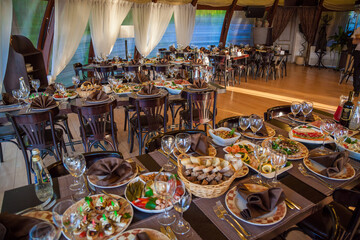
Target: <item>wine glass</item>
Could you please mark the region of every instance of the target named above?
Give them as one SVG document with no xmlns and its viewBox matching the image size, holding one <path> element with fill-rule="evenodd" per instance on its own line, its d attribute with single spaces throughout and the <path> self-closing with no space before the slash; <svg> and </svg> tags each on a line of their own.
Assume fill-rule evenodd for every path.
<svg viewBox="0 0 360 240">
<path fill-rule="evenodd" d="M 75 87 L 75 91 L 77 89 L 79 84 L 80 84 L 80 80 L 79 76 L 73 76 L 72 78 L 72 82 Z"/>
<path fill-rule="evenodd" d="M 73 236 L 73 232 L 80 224 L 81 220 L 80 216 L 81 215 L 76 212 L 70 212 L 69 210 L 68 214 L 64 215 L 67 209 L 68 209 L 75 204 L 75 201 L 71 199 L 67 199 L 57 203 L 53 208 L 52 212 L 53 216 L 53 221 L 56 226 L 61 229 L 64 229 L 64 232 L 70 233 L 72 237 Z"/>
<path fill-rule="evenodd" d="M 187 190 L 184 184 L 183 183 L 181 184 L 176 187 L 174 196 L 172 199 L 172 203 L 175 210 L 180 213 L 180 217 L 174 225 L 173 224 L 172 230 L 176 233 L 182 235 L 183 235 L 190 231 L 190 224 L 186 221 L 184 220 L 183 216 L 183 212 L 185 212 L 190 206 L 192 200 L 192 196 L 191 192 Z"/>
<path fill-rule="evenodd" d="M 239 126 L 243 132 L 247 130 L 249 128 L 250 124 L 250 120 L 248 116 L 240 116 L 239 119 Z"/>
<path fill-rule="evenodd" d="M 294 117 L 296 118 L 296 116 L 302 109 L 302 104 L 300 102 L 294 101 L 293 101 L 291 105 L 291 111 Z"/>
<path fill-rule="evenodd" d="M 40 80 L 38 79 L 33 79 L 32 81 L 31 79 L 31 84 L 34 89 L 35 89 L 37 97 L 38 95 L 38 90 L 40 86 Z"/>
<path fill-rule="evenodd" d="M 170 171 L 174 170 L 176 166 L 170 161 L 170 155 L 173 151 L 175 146 L 175 137 L 171 135 L 164 135 L 161 140 L 161 144 L 162 150 L 166 153 L 168 158 L 168 162 L 162 166 L 165 171 Z"/>
<path fill-rule="evenodd" d="M 176 146 L 179 151 L 181 154 L 181 155 L 177 157 L 180 158 L 180 156 L 185 155 L 188 150 L 190 149 L 191 145 L 191 135 L 187 133 L 180 133 L 176 135 Z"/>
<path fill-rule="evenodd" d="M 277 178 L 278 176 L 278 170 L 286 164 L 287 160 L 287 156 L 286 152 L 273 152 L 270 154 L 270 158 L 272 166 L 275 168 L 275 172 L 274 177 L 272 181 L 272 184 L 275 186 L 279 184 L 280 183 Z"/>
<path fill-rule="evenodd" d="M 342 143 L 341 142 L 345 141 L 346 137 L 347 139 L 348 133 L 349 130 L 341 125 L 337 124 L 336 127 L 336 128 L 333 133 L 336 144 L 336 151 L 338 151 L 338 145 Z"/>
<path fill-rule="evenodd" d="M 325 144 L 327 136 L 331 134 L 335 131 L 336 127 L 336 122 L 330 119 L 323 119 L 321 122 L 320 126 L 320 130 L 321 130 L 324 136 L 322 145 L 319 149 L 325 150 Z"/>
<path fill-rule="evenodd" d="M 249 119 L 250 124 L 250 128 L 252 132 L 253 132 L 255 136 L 256 135 L 258 131 L 262 128 L 263 124 L 263 119 L 260 117 L 254 114 L 252 114 Z"/>
<path fill-rule="evenodd" d="M 18 89 L 14 90 L 12 90 L 12 94 L 15 99 L 20 103 L 19 99 L 20 100 L 21 99 L 20 90 Z"/>
<path fill-rule="evenodd" d="M 269 161 L 269 158 L 271 151 L 270 149 L 266 147 L 262 147 L 261 145 L 255 145 L 254 150 L 254 155 L 257 160 L 258 160 L 259 164 L 258 169 L 258 173 L 255 177 L 253 176 L 250 177 L 254 180 L 255 180 L 260 183 L 262 182 L 262 166 Z"/>
<path fill-rule="evenodd" d="M 83 197 L 85 195 L 87 195 L 85 190 L 84 188 L 84 184 L 81 177 L 84 173 L 86 169 L 86 162 L 84 156 L 79 153 L 74 152 L 70 153 L 64 154 L 63 163 L 65 167 L 74 178 L 74 183 L 69 186 L 70 190 L 75 191 L 76 191 L 75 195 L 74 196 L 75 199 L 79 199 Z"/>
<path fill-rule="evenodd" d="M 306 120 L 306 117 L 312 112 L 313 108 L 313 103 L 309 101 L 305 101 L 302 103 L 301 112 L 302 112 L 304 116 L 304 120 Z"/>
<path fill-rule="evenodd" d="M 44 221 L 45 222 L 41 222 L 32 227 L 29 233 L 29 238 L 33 240 L 51 240 L 56 239 L 57 232 L 55 228 L 51 223 Z"/>
<path fill-rule="evenodd" d="M 175 191 L 176 187 L 176 179 L 174 175 L 170 173 L 166 172 L 160 172 L 159 174 L 155 176 L 154 182 L 155 192 L 162 197 L 165 201 L 165 205 L 164 214 L 160 215 L 158 215 L 157 219 L 160 225 L 171 225 L 176 219 L 175 215 L 170 215 L 167 208 L 168 208 L 168 203 Z"/>
</svg>

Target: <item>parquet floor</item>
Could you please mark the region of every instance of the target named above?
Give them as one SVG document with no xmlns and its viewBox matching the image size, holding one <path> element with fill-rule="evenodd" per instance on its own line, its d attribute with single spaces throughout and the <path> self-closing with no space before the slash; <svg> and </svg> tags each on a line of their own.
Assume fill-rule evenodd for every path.
<svg viewBox="0 0 360 240">
<path fill-rule="evenodd" d="M 347 94 L 352 88 L 352 83 L 348 83 L 338 84 L 340 73 L 332 70 L 311 68 L 289 64 L 287 76 L 281 79 L 265 81 L 265 79 L 253 79 L 250 76 L 245 84 L 243 78 L 241 84 L 235 84 L 235 86 L 228 87 L 226 94 L 218 94 L 218 110 L 217 121 L 227 117 L 243 114 L 248 114 L 255 113 L 261 115 L 270 107 L 289 103 L 294 99 L 304 99 L 313 101 L 315 106 L 330 112 L 334 112 L 338 104 L 340 94 Z M 0 164 L 0 207 L 2 204 L 3 195 L 6 190 L 19 187 L 27 184 L 24 161 L 22 154 L 12 143 L 3 144 L 4 162 Z M 138 155 L 137 143 L 135 146 L 133 153 L 129 153 L 129 145 L 127 142 L 127 132 L 123 131 L 123 127 L 124 113 L 123 109 L 116 109 L 115 115 L 118 128 L 119 149 L 126 158 Z M 74 140 L 79 140 L 79 128 L 77 116 L 73 114 L 69 114 L 71 130 L 76 139 Z M 46 157 L 44 165 L 48 165 L 54 161 L 52 157 Z M 76 145 L 76 151 L 83 152 L 82 145 Z"/>
</svg>

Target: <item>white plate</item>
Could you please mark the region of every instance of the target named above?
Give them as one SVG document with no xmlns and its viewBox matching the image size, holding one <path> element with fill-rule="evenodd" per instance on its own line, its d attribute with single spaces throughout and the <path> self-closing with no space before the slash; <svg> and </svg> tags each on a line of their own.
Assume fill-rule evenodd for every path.
<svg viewBox="0 0 360 240">
<path fill-rule="evenodd" d="M 169 92 L 169 93 L 173 95 L 177 95 L 181 93 L 183 88 L 181 85 L 177 85 L 177 87 L 182 88 L 180 90 L 176 89 L 168 88 L 170 87 L 165 87 Z"/>
<path fill-rule="evenodd" d="M 38 112 L 50 110 L 55 108 L 59 106 L 59 102 L 56 102 L 57 104 L 58 105 L 46 108 L 31 108 L 31 112 L 32 111 Z"/>
<path fill-rule="evenodd" d="M 242 141 L 232 144 L 235 145 L 251 145 L 253 147 L 256 145 L 246 140 L 242 140 Z M 225 149 L 229 146 L 227 146 L 223 148 L 223 150 L 225 153 L 232 154 L 230 153 Z"/>
<path fill-rule="evenodd" d="M 281 203 L 270 212 L 264 215 L 249 220 L 245 220 L 240 214 L 241 211 L 247 208 L 246 206 L 247 202 L 246 200 L 242 198 L 240 194 L 236 190 L 236 186 L 227 192 L 225 199 L 226 206 L 233 215 L 242 221 L 252 225 L 261 226 L 268 226 L 273 225 L 281 221 L 286 215 L 287 210 L 286 205 L 284 201 Z M 254 192 L 265 191 L 267 188 L 263 186 L 255 184 L 247 184 L 247 186 L 253 188 Z"/>
<path fill-rule="evenodd" d="M 111 98 L 107 98 L 106 100 L 92 101 L 90 101 L 86 100 L 85 102 L 89 104 L 95 104 L 106 103 L 111 101 Z"/>
<path fill-rule="evenodd" d="M 169 238 L 164 234 L 156 230 L 151 229 L 147 228 L 138 228 L 130 230 L 124 232 L 119 236 L 115 239 L 118 240 L 135 240 L 138 233 L 144 232 L 148 235 L 151 240 L 169 240 Z"/>
<path fill-rule="evenodd" d="M 136 206 L 127 198 L 127 194 L 126 194 L 129 183 L 130 184 L 139 180 L 143 182 L 145 185 L 145 182 L 138 176 L 130 181 L 126 187 L 125 192 L 124 190 L 124 195 L 128 202 L 136 209 L 142 212 L 149 213 L 160 213 L 165 211 L 165 209 L 157 210 L 153 210 L 141 208 Z M 144 173 L 140 175 L 149 175 L 158 172 L 150 172 L 148 173 Z M 167 210 L 171 210 L 173 206 L 172 205 L 168 207 Z"/>
<path fill-rule="evenodd" d="M 153 97 L 159 96 L 161 93 L 162 92 L 159 92 L 155 94 L 149 95 L 145 95 L 141 94 L 138 92 L 135 93 L 140 97 L 148 98 Z"/>
<path fill-rule="evenodd" d="M 349 157 L 356 159 L 356 160 L 360 160 L 360 153 L 350 150 L 346 148 L 340 144 L 336 142 L 335 142 L 337 146 L 338 146 L 341 151 L 348 151 L 349 153 Z M 353 141 L 357 138 L 352 138 L 351 137 L 349 138 Z M 359 139 L 356 140 L 360 141 Z"/>
<path fill-rule="evenodd" d="M 209 129 L 209 131 L 208 131 L 210 135 L 216 144 L 220 145 L 221 146 L 227 146 L 233 144 L 240 138 L 241 134 L 235 131 L 233 134 L 237 136 L 228 139 L 224 139 L 214 134 L 214 131 L 218 130 L 231 131 L 232 131 L 232 129 L 224 127 L 219 127 L 221 128 L 213 129 Z"/>
<path fill-rule="evenodd" d="M 299 142 L 313 144 L 322 144 L 323 142 L 323 140 L 316 140 L 304 139 L 293 136 L 292 130 L 290 130 L 289 133 L 289 138 L 293 140 L 295 140 Z M 325 140 L 326 145 L 328 143 L 332 143 L 334 142 L 332 137 L 328 136 L 326 142 Z M 320 132 L 322 131 L 316 128 L 311 126 L 307 126 L 314 130 L 314 131 L 322 133 Z M 300 127 L 300 126 L 293 128 L 296 129 Z"/>
</svg>

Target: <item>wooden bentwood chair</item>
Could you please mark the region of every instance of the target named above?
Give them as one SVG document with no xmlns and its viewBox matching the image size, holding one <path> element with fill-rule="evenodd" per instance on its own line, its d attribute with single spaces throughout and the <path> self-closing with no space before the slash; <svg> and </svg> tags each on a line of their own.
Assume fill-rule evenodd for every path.
<svg viewBox="0 0 360 240">
<path fill-rule="evenodd" d="M 80 132 L 85 152 L 90 152 L 94 144 L 98 143 L 101 148 L 105 151 L 106 150 L 101 144 L 101 140 L 111 145 L 114 151 L 118 151 L 117 130 L 116 124 L 114 120 L 114 108 L 116 108 L 116 100 L 115 100 L 108 103 L 84 106 L 77 109 L 74 109 L 77 107 L 72 107 L 74 112 L 77 112 L 80 124 Z"/>
</svg>

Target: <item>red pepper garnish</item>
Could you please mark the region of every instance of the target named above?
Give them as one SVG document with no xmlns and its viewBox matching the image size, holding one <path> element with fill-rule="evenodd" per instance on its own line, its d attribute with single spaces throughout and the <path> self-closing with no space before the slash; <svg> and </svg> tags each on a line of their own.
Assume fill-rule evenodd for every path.
<svg viewBox="0 0 360 240">
<path fill-rule="evenodd" d="M 82 233 L 78 236 L 82 238 L 85 237 L 86 237 L 86 231 L 85 231 L 81 232 Z"/>
<path fill-rule="evenodd" d="M 103 237 L 104 235 L 103 231 L 102 233 L 101 231 L 99 234 L 99 237 Z"/>
</svg>

